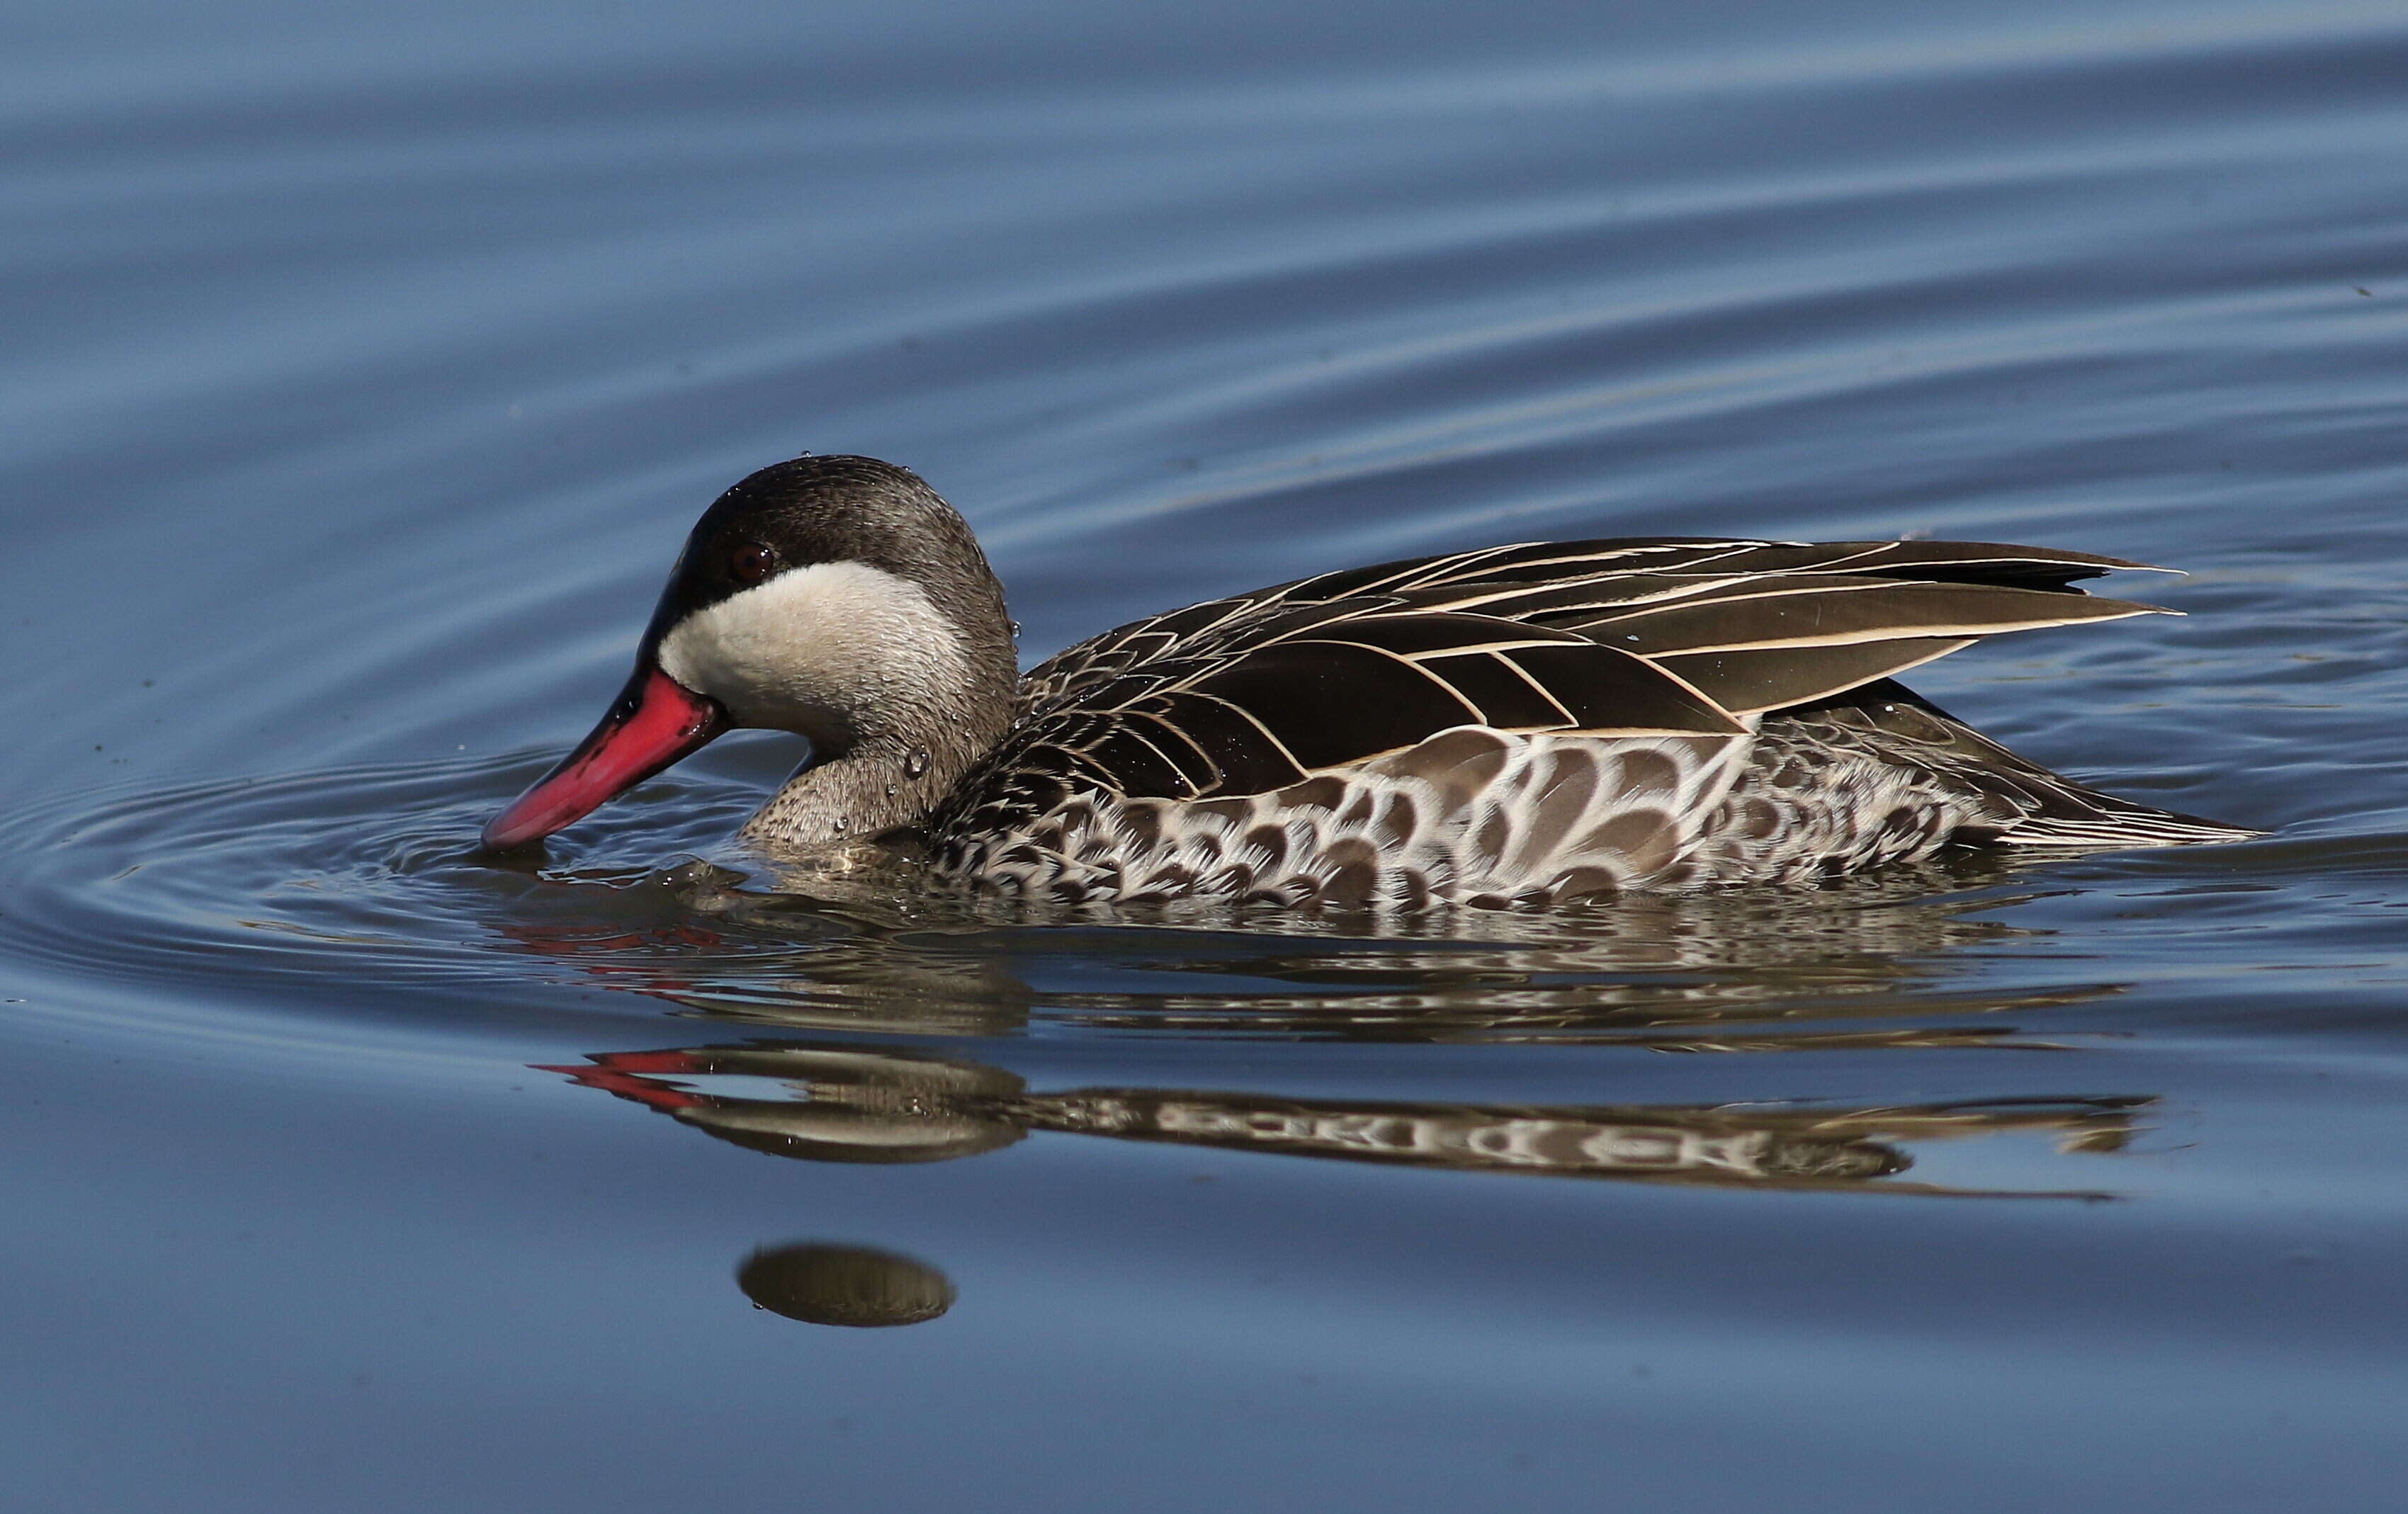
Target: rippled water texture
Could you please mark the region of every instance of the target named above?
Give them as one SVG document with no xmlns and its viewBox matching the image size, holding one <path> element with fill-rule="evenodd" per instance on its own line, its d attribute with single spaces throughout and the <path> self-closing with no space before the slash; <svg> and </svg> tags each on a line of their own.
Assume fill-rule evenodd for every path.
<svg viewBox="0 0 2408 1514">
<path fill-rule="evenodd" d="M 2408 764 L 2399 734 L 2408 660 L 2408 13 L 2382 6 L 1282 7 L 572 5 L 309 8 L 37 7 L 0 17 L 0 585 L 13 735 L 0 786 L 0 1033 L 9 1066 L 0 1442 L 23 1509 L 1033 1508 L 2367 1509 L 2399 1501 L 2408 1265 Z M 1241 909 L 1032 920 L 933 897 L 891 876 L 769 879 L 725 837 L 797 754 L 781 737 L 726 741 L 511 867 L 471 855 L 473 830 L 599 712 L 693 514 L 736 476 L 804 449 L 883 454 L 925 473 L 982 533 L 1037 654 L 1140 613 L 1350 563 L 1527 537 L 1658 533 L 2030 540 L 2188 568 L 2143 593 L 2188 614 L 2007 640 L 1921 671 L 1915 686 L 2026 752 L 2113 790 L 2271 831 L 2234 847 L 1898 870 L 1833 886 L 1382 923 Z"/>
</svg>

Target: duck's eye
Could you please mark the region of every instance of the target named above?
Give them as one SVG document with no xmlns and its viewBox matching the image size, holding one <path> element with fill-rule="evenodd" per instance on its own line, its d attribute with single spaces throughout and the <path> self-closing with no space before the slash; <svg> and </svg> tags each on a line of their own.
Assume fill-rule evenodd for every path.
<svg viewBox="0 0 2408 1514">
<path fill-rule="evenodd" d="M 730 552 L 729 563 L 730 574 L 738 582 L 747 585 L 757 585 L 771 577 L 777 566 L 776 553 L 767 546 L 755 541 L 738 544 Z"/>
</svg>

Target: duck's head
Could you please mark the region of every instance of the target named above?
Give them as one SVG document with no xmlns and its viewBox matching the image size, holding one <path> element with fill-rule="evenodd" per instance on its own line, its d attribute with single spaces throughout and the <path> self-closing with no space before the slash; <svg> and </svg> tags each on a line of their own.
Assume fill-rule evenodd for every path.
<svg viewBox="0 0 2408 1514">
<path fill-rule="evenodd" d="M 483 829 L 483 844 L 495 850 L 524 845 L 552 834 L 733 728 L 794 731 L 811 742 L 810 766 L 856 758 L 902 762 L 914 790 L 939 795 L 1003 731 L 1018 670 L 1001 590 L 966 521 L 912 472 L 871 458 L 804 456 L 754 473 L 720 496 L 693 529 L 643 636 L 631 680 L 587 738 Z"/>
</svg>

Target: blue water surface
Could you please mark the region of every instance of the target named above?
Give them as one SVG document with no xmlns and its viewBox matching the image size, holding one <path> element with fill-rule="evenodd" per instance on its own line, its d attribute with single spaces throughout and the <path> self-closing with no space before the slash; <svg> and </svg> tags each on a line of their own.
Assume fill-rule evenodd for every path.
<svg viewBox="0 0 2408 1514">
<path fill-rule="evenodd" d="M 2161 4 L 1130 7 L 1069 4 L 133 4 L 0 15 L 0 644 L 17 717 L 0 784 L 0 1453 L 25 1510 L 870 1508 L 2370 1509 L 2398 1502 L 2408 1420 L 2408 13 L 2396 5 Z M 2034 541 L 2189 569 L 2136 592 L 2186 613 L 2000 642 L 1918 672 L 1915 687 L 2029 754 L 2114 791 L 2270 831 L 2233 847 L 1908 869 L 1836 886 L 1384 924 L 1253 915 L 1017 921 L 892 893 L 777 893 L 724 844 L 797 752 L 785 737 L 731 739 L 563 836 L 538 868 L 473 856 L 473 831 L 599 713 L 694 513 L 736 477 L 804 450 L 883 455 L 922 471 L 981 531 L 1037 656 L 1138 614 L 1356 562 L 1529 537 L 1670 533 Z"/>
</svg>

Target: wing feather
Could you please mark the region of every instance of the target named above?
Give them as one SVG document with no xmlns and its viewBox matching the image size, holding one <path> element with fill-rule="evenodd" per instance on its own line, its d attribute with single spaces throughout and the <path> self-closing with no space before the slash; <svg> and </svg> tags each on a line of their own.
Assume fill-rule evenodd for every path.
<svg viewBox="0 0 2408 1514">
<path fill-rule="evenodd" d="M 2069 593 L 1988 585 L 1930 584 L 1871 578 L 1775 580 L 1667 606 L 1622 609 L 1582 620 L 1579 630 L 1644 656 L 1777 647 L 1816 648 L 1903 637 L 1965 637 L 2163 612 L 2156 607 Z"/>
<path fill-rule="evenodd" d="M 1790 647 L 1711 651 L 1653 657 L 1651 661 L 1681 677 L 1718 705 L 1737 715 L 1749 716 L 1821 700 L 1921 664 L 1971 644 L 1972 637 L 1904 637 L 1815 648 Z"/>
<path fill-rule="evenodd" d="M 1831 698 L 1997 634 L 2158 612 L 2154 607 L 2085 595 L 2075 581 L 2145 565 L 2097 555 L 1985 543 L 1907 541 L 1810 543 L 1697 538 L 1616 538 L 1502 546 L 1348 569 L 1187 607 L 1118 628 L 1053 657 L 1025 679 L 1019 723 L 961 791 L 989 826 L 1089 782 L 1134 795 L 1185 799 L 1260 793 L 1411 748 L 1447 729 L 1469 724 L 1502 731 L 1735 736 L 1763 715 Z"/>
<path fill-rule="evenodd" d="M 1489 649 L 1457 655 L 1421 659 L 1419 665 L 1480 712 L 1480 723 L 1498 730 L 1530 732 L 1570 729 L 1576 722 L 1570 712 L 1555 702 L 1541 685 L 1507 658 Z"/>
<path fill-rule="evenodd" d="M 1180 691 L 1163 695 L 1151 713 L 1182 730 L 1208 759 L 1214 770 L 1211 783 L 1198 792 L 1208 794 L 1244 794 L 1265 793 L 1302 781 L 1307 774 L 1271 731 L 1239 704 L 1202 692 Z M 1116 781 L 1126 776 L 1115 773 Z"/>
<path fill-rule="evenodd" d="M 1573 717 L 1573 730 L 1612 735 L 1740 735 L 1748 727 L 1695 688 L 1652 662 L 1611 647 L 1592 645 L 1525 648 L 1497 655 L 1512 663 Z"/>
<path fill-rule="evenodd" d="M 1196 681 L 1194 689 L 1243 709 L 1308 771 L 1340 766 L 1412 746 L 1440 730 L 1480 721 L 1481 712 L 1412 662 L 1374 649 L 1342 642 L 1305 641 L 1275 644 L 1246 654 Z"/>
</svg>

